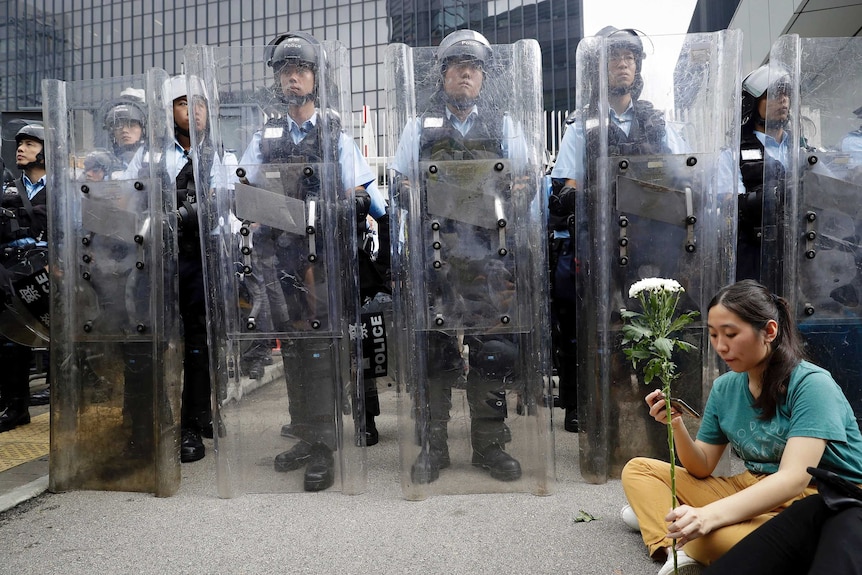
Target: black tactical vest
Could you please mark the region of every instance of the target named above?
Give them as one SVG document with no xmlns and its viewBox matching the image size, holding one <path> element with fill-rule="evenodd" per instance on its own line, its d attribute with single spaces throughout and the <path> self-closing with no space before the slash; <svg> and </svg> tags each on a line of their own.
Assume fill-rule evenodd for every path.
<svg viewBox="0 0 862 575">
<path fill-rule="evenodd" d="M 665 142 L 666 136 L 666 125 L 662 112 L 655 109 L 650 102 L 636 99 L 633 103 L 634 118 L 628 135 L 611 121 L 608 122 L 608 156 L 633 156 L 671 154 L 672 152 Z M 601 156 L 599 133 L 600 128 L 596 127 L 586 131 L 587 159 L 595 158 Z M 595 176 L 596 162 L 587 160 L 588 181 L 595 182 Z"/>
<path fill-rule="evenodd" d="M 445 115 L 423 117 L 422 132 L 420 141 L 419 160 L 463 160 L 496 159 L 503 158 L 502 139 L 502 119 L 498 116 L 488 118 L 479 112 L 474 121 L 473 125 L 466 136 L 462 135 Z"/>
<path fill-rule="evenodd" d="M 39 241 L 47 240 L 47 187 L 40 190 L 31 200 L 27 198 L 26 188 L 23 182 L 23 177 L 19 177 L 15 181 L 16 190 L 11 190 L 5 193 L 0 192 L 0 207 L 4 208 L 0 218 L 0 244 L 2 244 L 29 237 Z"/>
<path fill-rule="evenodd" d="M 260 143 L 260 148 L 263 162 L 276 164 L 289 163 L 319 163 L 323 162 L 338 163 L 338 141 L 341 131 L 340 121 L 335 116 L 319 114 L 317 123 L 312 126 L 306 133 L 304 138 L 298 143 L 294 143 L 289 132 L 290 120 L 286 117 L 269 119 L 265 124 Z M 324 142 L 321 134 L 322 130 L 329 139 L 328 146 L 324 146 Z M 324 158 L 326 147 L 331 157 Z"/>
<path fill-rule="evenodd" d="M 759 240 L 763 214 L 763 195 L 764 187 L 775 190 L 783 189 L 785 177 L 785 168 L 779 161 L 767 155 L 763 145 L 753 132 L 744 135 L 741 139 L 739 164 L 743 183 L 745 190 L 738 199 L 739 209 L 739 233 L 746 236 L 751 240 Z M 789 132 L 786 137 L 791 138 Z"/>
</svg>

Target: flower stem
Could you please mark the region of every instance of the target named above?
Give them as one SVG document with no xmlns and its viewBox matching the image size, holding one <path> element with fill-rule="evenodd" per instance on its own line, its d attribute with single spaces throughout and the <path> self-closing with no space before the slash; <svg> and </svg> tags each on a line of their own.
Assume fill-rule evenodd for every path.
<svg viewBox="0 0 862 575">
<path fill-rule="evenodd" d="M 678 506 L 675 478 L 675 450 L 673 429 L 671 423 L 672 419 L 671 404 L 670 400 L 671 396 L 670 383 L 670 377 L 663 382 L 663 391 L 664 395 L 667 421 L 667 436 L 670 464 L 670 473 L 672 502 L 672 510 Z M 675 544 L 671 546 L 674 563 L 674 574 L 678 574 L 677 551 Z"/>
</svg>

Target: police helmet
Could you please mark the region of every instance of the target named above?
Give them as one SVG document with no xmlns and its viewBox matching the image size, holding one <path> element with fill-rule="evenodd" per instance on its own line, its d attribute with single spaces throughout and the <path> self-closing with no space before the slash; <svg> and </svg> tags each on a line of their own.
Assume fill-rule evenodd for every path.
<svg viewBox="0 0 862 575">
<path fill-rule="evenodd" d="M 637 72 L 640 72 L 642 62 L 645 57 L 643 44 L 637 31 L 629 28 L 623 29 L 618 29 L 613 26 L 606 26 L 597 32 L 596 36 L 607 38 L 607 46 L 611 49 L 629 49 L 635 56 L 636 60 Z"/>
<path fill-rule="evenodd" d="M 786 69 L 778 65 L 764 64 L 747 75 L 742 83 L 741 114 L 741 125 L 745 126 L 752 120 L 761 123 L 765 121 L 758 112 L 758 102 L 761 98 L 766 96 L 769 90 L 789 92 L 790 74 Z M 773 78 L 771 84 L 769 78 Z"/>
<path fill-rule="evenodd" d="M 39 142 L 44 145 L 44 127 L 42 123 L 38 122 L 31 122 L 26 124 L 18 130 L 15 136 L 16 144 L 20 145 L 21 141 L 25 139 L 37 140 Z"/>
<path fill-rule="evenodd" d="M 277 37 L 267 45 L 265 53 L 267 66 L 272 67 L 277 80 L 280 71 L 283 66 L 290 63 L 295 64 L 302 64 L 309 67 L 316 73 L 319 60 L 324 56 L 321 43 L 316 38 L 304 32 L 288 32 Z"/>
<path fill-rule="evenodd" d="M 115 103 L 107 110 L 104 121 L 105 129 L 112 130 L 117 123 L 123 121 L 132 121 L 136 122 L 142 126 L 142 128 L 146 126 L 146 114 L 145 105 L 141 102 L 130 98 L 123 99 Z"/>
<path fill-rule="evenodd" d="M 623 49 L 631 51 L 635 58 L 635 76 L 631 86 L 627 88 L 617 88 L 611 91 L 617 95 L 630 93 L 633 99 L 637 99 L 643 88 L 643 80 L 641 74 L 643 58 L 646 58 L 640 34 L 635 30 L 630 28 L 622 29 L 618 29 L 613 26 L 606 26 L 597 32 L 595 36 L 606 38 L 606 46 L 609 53 L 615 50 L 619 50 Z"/>
<path fill-rule="evenodd" d="M 282 95 L 280 87 L 280 74 L 283 67 L 289 64 L 308 67 L 315 75 L 314 89 L 311 94 L 298 98 L 288 98 L 288 103 L 300 105 L 308 101 L 316 99 L 319 85 L 318 70 L 318 64 L 325 61 L 325 52 L 319 40 L 306 32 L 288 32 L 273 39 L 265 48 L 266 65 L 272 68 L 277 92 Z"/>
<path fill-rule="evenodd" d="M 485 71 L 490 67 L 492 58 L 492 50 L 488 41 L 483 35 L 472 30 L 456 30 L 446 36 L 437 48 L 436 57 L 440 65 L 441 74 L 445 74 L 448 64 L 454 60 L 461 62 L 474 62 Z"/>
<path fill-rule="evenodd" d="M 186 75 L 177 75 L 179 76 L 174 76 L 168 79 L 167 84 L 168 99 L 172 102 L 180 98 L 188 95 Z"/>
<path fill-rule="evenodd" d="M 83 164 L 85 171 L 99 169 L 108 173 L 121 167 L 119 160 L 109 151 L 101 149 L 97 149 L 92 151 L 85 156 Z"/>
<path fill-rule="evenodd" d="M 44 127 L 41 122 L 29 122 L 18 130 L 15 136 L 16 145 L 20 145 L 22 141 L 28 139 L 38 141 L 42 146 L 42 150 L 37 153 L 36 160 L 25 165 L 16 165 L 21 169 L 27 169 L 33 166 L 45 166 L 44 142 L 45 134 Z"/>
</svg>

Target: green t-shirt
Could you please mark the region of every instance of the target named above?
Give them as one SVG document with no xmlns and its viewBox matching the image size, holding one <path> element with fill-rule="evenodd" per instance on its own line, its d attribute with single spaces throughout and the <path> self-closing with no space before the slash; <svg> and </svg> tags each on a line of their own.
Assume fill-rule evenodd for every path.
<svg viewBox="0 0 862 575">
<path fill-rule="evenodd" d="M 827 440 L 827 445 L 819 466 L 832 471 L 854 483 L 862 483 L 862 435 L 849 402 L 829 372 L 804 360 L 792 371 L 785 401 L 779 405 L 775 415 L 769 420 L 759 420 L 760 410 L 753 407 L 754 399 L 748 388 L 748 373 L 728 372 L 717 378 L 709 395 L 697 439 L 709 444 L 724 445 L 729 442 L 750 472 L 771 474 L 777 471 L 788 437 L 813 437 Z"/>
</svg>

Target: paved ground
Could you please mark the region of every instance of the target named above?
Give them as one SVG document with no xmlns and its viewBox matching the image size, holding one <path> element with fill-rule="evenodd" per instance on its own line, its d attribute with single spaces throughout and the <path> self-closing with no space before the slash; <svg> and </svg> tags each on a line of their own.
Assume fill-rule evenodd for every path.
<svg viewBox="0 0 862 575">
<path fill-rule="evenodd" d="M 183 479 L 179 493 L 163 500 L 147 494 L 85 491 L 56 494 L 47 493 L 47 457 L 0 472 L 0 572 L 22 574 L 268 574 L 279 573 L 400 574 L 425 573 L 590 575 L 594 574 L 635 575 L 656 573 L 659 566 L 647 558 L 638 534 L 630 532 L 618 517 L 625 500 L 619 481 L 594 486 L 580 480 L 577 463 L 577 435 L 564 432 L 560 416 L 555 420 L 557 480 L 554 494 L 543 498 L 527 494 L 436 496 L 420 502 L 404 500 L 400 489 L 395 415 L 393 410 L 377 419 L 382 442 L 368 449 L 368 491 L 352 497 L 335 492 L 243 496 L 227 500 L 216 497 L 214 459 L 210 449 L 204 461 L 182 465 Z M 590 522 L 574 522 L 581 509 L 599 518 Z"/>
</svg>

